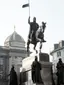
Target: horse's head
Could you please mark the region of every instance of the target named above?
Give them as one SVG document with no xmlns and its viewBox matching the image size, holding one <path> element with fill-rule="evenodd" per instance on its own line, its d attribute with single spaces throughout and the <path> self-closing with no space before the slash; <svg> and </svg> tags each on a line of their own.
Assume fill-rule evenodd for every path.
<svg viewBox="0 0 64 85">
<path fill-rule="evenodd" d="M 46 27 L 46 22 L 42 22 L 43 29 L 44 28 Z"/>
</svg>

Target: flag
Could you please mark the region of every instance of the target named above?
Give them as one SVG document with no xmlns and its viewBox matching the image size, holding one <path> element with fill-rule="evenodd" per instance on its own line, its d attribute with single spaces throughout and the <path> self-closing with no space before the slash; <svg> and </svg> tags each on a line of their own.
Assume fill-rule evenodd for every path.
<svg viewBox="0 0 64 85">
<path fill-rule="evenodd" d="M 22 7 L 22 8 L 29 7 L 29 2 L 28 4 L 24 4 Z"/>
</svg>

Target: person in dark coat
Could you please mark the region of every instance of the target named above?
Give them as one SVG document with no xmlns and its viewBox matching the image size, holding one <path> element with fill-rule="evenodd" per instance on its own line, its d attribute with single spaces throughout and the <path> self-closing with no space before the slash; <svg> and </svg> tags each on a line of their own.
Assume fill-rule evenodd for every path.
<svg viewBox="0 0 64 85">
<path fill-rule="evenodd" d="M 31 69 L 32 69 L 32 79 L 33 83 L 43 83 L 41 76 L 40 70 L 42 69 L 41 66 L 42 65 L 38 62 L 37 57 L 36 55 L 35 57 L 35 61 L 33 61 Z"/>
<path fill-rule="evenodd" d="M 10 85 L 18 85 L 17 76 L 17 75 L 14 69 L 14 66 L 12 66 L 10 73 Z"/>
<path fill-rule="evenodd" d="M 56 73 L 57 77 L 57 85 L 61 85 L 63 82 L 63 70 L 64 68 L 63 63 L 61 58 L 60 58 L 57 64 L 57 68 L 56 66 L 57 70 L 57 75 Z"/>
</svg>

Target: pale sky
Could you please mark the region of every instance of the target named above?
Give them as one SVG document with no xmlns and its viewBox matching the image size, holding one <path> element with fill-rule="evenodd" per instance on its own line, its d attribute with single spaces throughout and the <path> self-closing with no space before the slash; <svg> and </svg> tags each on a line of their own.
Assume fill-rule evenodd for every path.
<svg viewBox="0 0 64 85">
<path fill-rule="evenodd" d="M 45 39 L 47 42 L 43 44 L 43 47 L 42 52 L 46 52 L 49 53 L 53 47 L 54 44 L 59 42 L 60 40 L 64 40 L 64 0 L 30 0 L 30 10 L 31 22 L 34 16 L 35 16 L 37 20 L 37 24 L 38 22 L 40 26 L 42 21 L 47 22 L 47 26 L 45 32 Z M 14 24 L 16 28 L 15 29 L 17 33 L 21 35 L 24 39 L 26 42 L 27 40 L 27 38 L 29 29 L 28 20 L 29 14 L 29 10 L 28 6 L 27 8 L 22 8 L 22 5 L 28 2 L 28 0 L 0 0 L 0 45 L 2 45 L 3 47 L 5 39 L 11 34 L 13 33 L 14 29 Z"/>
</svg>

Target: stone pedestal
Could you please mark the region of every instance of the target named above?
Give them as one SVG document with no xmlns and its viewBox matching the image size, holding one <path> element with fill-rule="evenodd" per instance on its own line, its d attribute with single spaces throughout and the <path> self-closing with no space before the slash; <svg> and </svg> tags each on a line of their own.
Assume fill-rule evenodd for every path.
<svg viewBox="0 0 64 85">
<path fill-rule="evenodd" d="M 52 63 L 49 62 L 49 58 L 48 57 L 50 56 L 45 54 L 46 57 L 47 55 L 47 59 L 44 59 L 47 61 L 44 61 L 42 60 L 44 56 L 40 55 L 42 56 L 38 56 L 40 57 L 38 61 L 40 62 L 42 67 L 41 74 L 42 79 L 44 83 L 44 84 L 45 85 L 52 85 L 52 70 L 51 72 Z M 33 84 L 32 80 L 31 71 L 31 67 L 33 60 L 34 62 L 35 56 L 31 57 L 28 57 L 23 60 L 23 66 L 22 64 L 24 70 L 25 69 L 26 70 L 25 73 L 28 73 L 27 82 L 26 80 L 25 85 L 44 85 L 42 84 L 40 84 L 36 83 L 38 84 Z M 23 83 L 24 83 L 24 82 L 23 81 Z"/>
<path fill-rule="evenodd" d="M 52 64 L 48 62 L 41 62 L 42 65 L 41 76 L 44 83 L 45 84 L 44 85 L 50 85 L 52 85 L 52 81 L 51 68 Z M 41 84 L 37 84 L 39 83 L 35 84 L 32 85 L 43 85 Z"/>
<path fill-rule="evenodd" d="M 0 85 L 8 85 L 8 80 L 0 80 Z"/>
<path fill-rule="evenodd" d="M 39 61 L 49 62 L 49 55 L 46 53 L 40 53 L 39 56 Z"/>
<path fill-rule="evenodd" d="M 52 64 L 49 62 L 41 62 L 42 65 L 41 76 L 44 83 L 44 85 L 52 85 L 52 74 L 51 76 L 52 72 L 51 74 L 51 68 Z"/>
</svg>

